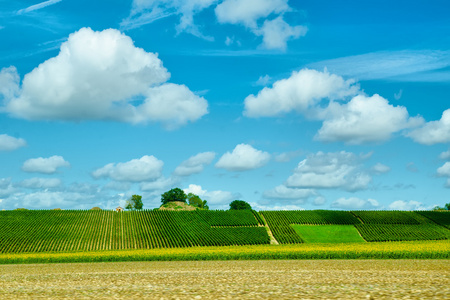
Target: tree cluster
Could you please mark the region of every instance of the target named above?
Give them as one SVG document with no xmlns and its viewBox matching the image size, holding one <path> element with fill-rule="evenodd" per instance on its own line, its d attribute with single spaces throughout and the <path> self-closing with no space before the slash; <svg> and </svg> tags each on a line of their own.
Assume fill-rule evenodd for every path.
<svg viewBox="0 0 450 300">
<path fill-rule="evenodd" d="M 192 193 L 186 194 L 182 189 L 178 188 L 174 188 L 166 192 L 161 195 L 161 201 L 163 205 L 172 202 L 183 202 L 187 203 L 191 206 L 197 207 L 203 209 L 209 209 L 209 207 L 206 200 L 202 200 L 199 196 Z M 246 209 L 251 210 L 252 208 L 250 204 L 242 200 L 235 200 L 230 203 L 230 210 L 244 210 Z"/>
<path fill-rule="evenodd" d="M 440 210 L 438 211 L 443 210 L 450 210 L 450 203 L 446 203 L 444 206 L 444 207 L 435 206 L 433 209 L 434 210 Z"/>
<path fill-rule="evenodd" d="M 251 210 L 252 208 L 250 204 L 242 200 L 235 200 L 230 203 L 230 210 L 247 210 L 245 209 Z"/>
<path fill-rule="evenodd" d="M 205 209 L 209 209 L 209 207 L 206 200 L 202 200 L 199 196 L 192 193 L 189 193 L 187 196 L 187 200 L 188 198 L 189 205 Z"/>
<path fill-rule="evenodd" d="M 202 200 L 199 196 L 192 193 L 186 194 L 184 191 L 179 188 L 174 188 L 166 192 L 161 195 L 161 201 L 163 205 L 172 202 L 178 201 L 187 203 L 192 206 L 204 209 L 209 209 L 208 205 L 206 200 Z"/>
<path fill-rule="evenodd" d="M 179 188 L 174 188 L 166 192 L 161 195 L 161 201 L 163 205 L 168 203 L 171 202 L 177 202 L 175 201 L 181 202 L 185 202 L 186 204 L 187 196 L 184 192 L 184 191 Z"/>
<path fill-rule="evenodd" d="M 143 207 L 142 196 L 138 195 L 132 195 L 132 197 L 128 200 L 127 200 L 125 208 L 129 210 L 141 210 Z"/>
</svg>

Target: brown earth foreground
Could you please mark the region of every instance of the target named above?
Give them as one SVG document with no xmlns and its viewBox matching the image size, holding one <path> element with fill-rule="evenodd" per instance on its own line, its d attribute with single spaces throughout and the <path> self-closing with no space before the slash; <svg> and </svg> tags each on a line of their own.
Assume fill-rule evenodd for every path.
<svg viewBox="0 0 450 300">
<path fill-rule="evenodd" d="M 269 261 L 212 261 L 81 263 L 20 265 L 0 265 L 0 299 L 27 299 L 45 298 L 60 299 L 64 298 L 83 299 L 119 299 L 141 298 L 152 299 L 450 299 L 450 260 L 314 260 L 282 261 L 273 260 Z"/>
</svg>

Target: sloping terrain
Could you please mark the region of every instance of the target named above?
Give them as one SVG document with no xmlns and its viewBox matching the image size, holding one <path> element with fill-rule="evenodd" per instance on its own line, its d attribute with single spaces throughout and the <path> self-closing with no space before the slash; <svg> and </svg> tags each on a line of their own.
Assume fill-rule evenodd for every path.
<svg viewBox="0 0 450 300">
<path fill-rule="evenodd" d="M 359 211 L 328 211 L 324 210 L 306 211 L 268 211 L 258 212 L 249 210 L 233 211 L 211 211 L 207 210 L 181 211 L 155 210 L 117 212 L 97 210 L 42 210 L 38 210 L 0 211 L 0 253 L 53 252 L 111 250 L 167 248 L 205 246 L 255 245 L 272 243 L 268 231 L 273 234 L 272 244 L 293 244 L 313 242 L 329 243 L 334 242 L 374 242 L 395 241 L 446 240 L 450 239 L 449 221 L 450 212 Z"/>
</svg>

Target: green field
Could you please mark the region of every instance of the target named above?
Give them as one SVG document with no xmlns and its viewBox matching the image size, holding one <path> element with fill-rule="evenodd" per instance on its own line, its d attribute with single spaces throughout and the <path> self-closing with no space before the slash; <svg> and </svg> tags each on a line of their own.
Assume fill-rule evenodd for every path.
<svg viewBox="0 0 450 300">
<path fill-rule="evenodd" d="M 42 252 L 57 251 L 83 251 L 106 250 L 141 249 L 185 247 L 268 244 L 270 240 L 265 227 L 260 226 L 252 211 L 152 211 L 130 211 L 117 213 L 112 211 L 73 211 L 44 210 L 40 211 L 0 211 L 0 253 Z"/>
<path fill-rule="evenodd" d="M 450 241 L 449 217 L 450 212 L 359 211 L 328 211 L 324 210 L 304 211 L 266 211 L 258 212 L 249 210 L 235 211 L 208 211 L 204 210 L 184 211 L 170 211 L 152 210 L 119 212 L 95 210 L 84 211 L 79 210 L 0 211 L 0 253 L 21 253 L 78 252 L 85 253 L 90 252 L 118 250 L 136 250 L 231 246 L 280 244 L 353 243 L 367 244 L 375 242 L 406 241 Z"/>
<path fill-rule="evenodd" d="M 308 225 L 300 225 L 294 224 L 292 226 L 297 234 L 307 243 L 351 243 L 366 242 L 359 234 L 358 230 L 354 226 L 350 225 L 328 225 L 324 226 Z"/>
</svg>

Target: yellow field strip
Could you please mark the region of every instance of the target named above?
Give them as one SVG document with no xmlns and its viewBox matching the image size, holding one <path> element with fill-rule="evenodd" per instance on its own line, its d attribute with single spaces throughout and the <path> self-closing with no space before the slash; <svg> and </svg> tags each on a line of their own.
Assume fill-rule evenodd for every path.
<svg viewBox="0 0 450 300">
<path fill-rule="evenodd" d="M 0 264 L 41 263 L 72 262 L 95 262 L 118 261 L 172 261 L 195 260 L 255 260 L 278 259 L 450 259 L 450 240 L 438 241 L 393 242 L 375 243 L 316 244 L 276 245 L 237 246 L 209 247 L 173 248 L 141 250 L 92 251 L 82 252 L 30 253 L 14 254 L 0 254 Z"/>
</svg>

